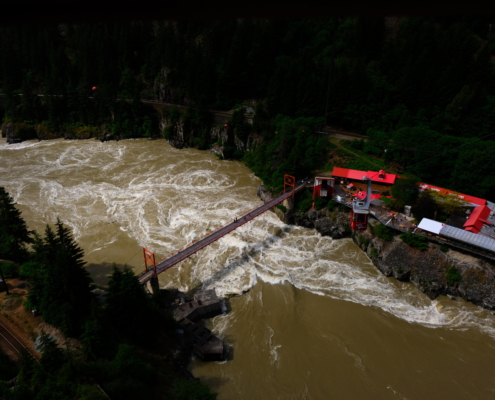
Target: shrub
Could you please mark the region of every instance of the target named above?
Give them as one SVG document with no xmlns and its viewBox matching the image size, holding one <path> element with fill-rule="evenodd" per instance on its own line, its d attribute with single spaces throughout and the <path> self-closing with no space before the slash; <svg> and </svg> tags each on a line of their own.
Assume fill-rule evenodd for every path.
<svg viewBox="0 0 495 400">
<path fill-rule="evenodd" d="M 320 210 L 326 206 L 327 200 L 321 197 L 317 197 L 315 200 L 315 208 L 316 210 Z"/>
<path fill-rule="evenodd" d="M 440 250 L 443 252 L 447 252 L 449 251 L 449 247 L 447 245 L 443 244 L 441 245 L 440 246 Z"/>
<path fill-rule="evenodd" d="M 345 141 L 346 143 L 344 144 L 354 149 L 362 151 L 364 147 L 364 140 L 362 139 L 356 139 L 349 141 Z"/>
<path fill-rule="evenodd" d="M 387 197 L 380 197 L 382 198 L 378 199 L 387 205 L 391 206 L 392 209 L 392 199 Z"/>
<path fill-rule="evenodd" d="M 334 209 L 335 205 L 335 203 L 333 199 L 331 199 L 327 204 L 327 206 L 326 206 L 329 211 L 332 211 Z"/>
<path fill-rule="evenodd" d="M 375 227 L 375 232 L 376 236 L 384 240 L 388 241 L 392 241 L 393 239 L 393 231 L 385 226 L 380 224 Z"/>
<path fill-rule="evenodd" d="M 410 233 L 405 233 L 401 235 L 401 239 L 410 246 L 422 251 L 426 250 L 428 247 L 428 241 L 425 237 L 418 235 Z"/>
<path fill-rule="evenodd" d="M 174 132 L 173 127 L 169 125 L 170 126 L 165 127 L 164 132 L 163 130 L 163 135 L 165 139 L 170 140 L 173 136 Z"/>
<path fill-rule="evenodd" d="M 461 281 L 462 277 L 460 273 L 457 269 L 456 267 L 452 266 L 447 269 L 446 273 L 446 277 L 447 283 L 451 286 L 452 286 Z"/>
<path fill-rule="evenodd" d="M 301 212 L 305 212 L 309 210 L 311 208 L 312 204 L 312 198 L 306 198 L 304 199 L 298 203 L 297 208 L 297 210 Z"/>
<path fill-rule="evenodd" d="M 373 258 L 378 256 L 378 250 L 376 248 L 372 248 L 370 252 L 370 256 Z"/>
<path fill-rule="evenodd" d="M 389 205 L 390 205 L 391 209 L 395 211 L 400 211 L 404 208 L 405 204 L 404 202 L 398 199 L 394 198 L 392 198 Z"/>
<path fill-rule="evenodd" d="M 366 238 L 362 235 L 358 234 L 357 236 L 359 244 L 363 244 L 367 247 L 369 244 L 370 240 Z"/>
<path fill-rule="evenodd" d="M 285 214 L 287 212 L 287 208 L 283 205 L 280 204 L 275 207 L 277 208 L 283 212 Z"/>
<path fill-rule="evenodd" d="M 0 262 L 0 267 L 2 271 L 5 278 L 6 279 L 14 278 L 18 276 L 19 274 L 19 266 L 16 264 L 12 262 L 8 261 L 3 261 L 5 262 Z"/>
</svg>

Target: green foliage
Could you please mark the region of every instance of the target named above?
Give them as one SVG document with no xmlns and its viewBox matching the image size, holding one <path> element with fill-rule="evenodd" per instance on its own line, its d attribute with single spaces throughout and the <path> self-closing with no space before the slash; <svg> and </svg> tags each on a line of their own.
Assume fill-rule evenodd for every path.
<svg viewBox="0 0 495 400">
<path fill-rule="evenodd" d="M 462 277 L 460 273 L 456 267 L 452 266 L 447 269 L 446 274 L 446 279 L 449 286 L 453 286 L 459 283 L 462 279 Z"/>
<path fill-rule="evenodd" d="M 112 399 L 121 400 L 131 400 L 139 398 L 149 398 L 153 390 L 154 383 L 157 378 L 157 373 L 151 366 L 147 364 L 136 355 L 133 347 L 127 344 L 120 344 L 116 355 L 114 359 L 109 361 L 100 360 L 95 362 L 91 362 L 82 367 L 88 375 L 97 377 L 99 383 Z"/>
<path fill-rule="evenodd" d="M 336 204 L 334 200 L 332 199 L 328 201 L 327 206 L 326 205 L 327 210 L 332 211 L 335 207 Z"/>
<path fill-rule="evenodd" d="M 310 210 L 313 202 L 311 198 L 306 198 L 297 203 L 297 211 L 300 212 L 306 212 Z"/>
<path fill-rule="evenodd" d="M 416 203 L 419 193 L 419 189 L 417 185 L 420 179 L 417 178 L 398 178 L 395 182 L 391 189 L 391 194 L 397 203 L 396 208 L 401 209 L 406 205 L 412 205 Z"/>
<path fill-rule="evenodd" d="M 386 197 L 380 197 L 382 198 L 378 199 L 387 205 L 392 206 L 392 201 L 393 199 Z"/>
<path fill-rule="evenodd" d="M 214 400 L 217 398 L 216 394 L 212 393 L 207 387 L 201 384 L 201 382 L 195 380 L 191 381 L 185 380 L 176 380 L 173 385 L 172 394 L 174 399 L 181 400 Z"/>
<path fill-rule="evenodd" d="M 234 130 L 235 135 L 244 143 L 246 143 L 248 137 L 251 131 L 251 125 L 247 123 L 244 116 L 246 109 L 244 108 L 239 108 L 241 109 L 235 110 L 229 123 L 229 127 Z"/>
<path fill-rule="evenodd" d="M 327 204 L 327 199 L 320 197 L 316 197 L 315 200 L 314 205 L 315 203 L 315 208 L 316 210 L 320 210 L 324 208 L 326 208 Z"/>
<path fill-rule="evenodd" d="M 158 132 L 158 119 L 154 108 L 140 104 L 140 98 L 159 99 L 172 104 L 194 104 L 194 110 L 183 112 L 185 143 L 200 148 L 207 148 L 210 143 L 208 109 L 230 110 L 235 104 L 256 104 L 253 126 L 246 125 L 240 108 L 234 113 L 226 158 L 243 159 L 270 186 L 279 186 L 280 175 L 286 172 L 302 177 L 326 163 L 323 146 L 317 144 L 319 132 L 324 125 L 338 126 L 351 131 L 367 133 L 369 140 L 349 142 L 349 148 L 356 153 L 375 156 L 400 168 L 406 168 L 426 182 L 484 198 L 495 199 L 495 173 L 491 164 L 495 143 L 490 135 L 495 124 L 495 77 L 491 58 L 495 47 L 489 28 L 494 19 L 460 16 L 447 19 L 433 16 L 401 18 L 392 32 L 386 29 L 386 19 L 381 16 L 372 18 L 350 17 L 346 18 L 275 20 L 240 19 L 223 23 L 213 20 L 184 21 L 179 24 L 153 21 L 127 22 L 109 27 L 105 24 L 65 24 L 62 30 L 52 26 L 34 27 L 27 24 L 11 24 L 0 27 L 0 52 L 11 56 L 0 64 L 0 86 L 5 96 L 4 121 L 27 124 L 17 133 L 30 136 L 38 126 L 61 135 L 77 124 L 99 128 L 122 138 L 155 136 Z M 321 120 L 301 139 L 280 128 L 280 119 L 316 118 L 325 115 L 326 121 Z M 243 155 L 231 144 L 235 135 L 243 142 L 258 143 L 257 148 Z M 376 166 L 356 159 L 348 164 L 349 168 L 375 170 Z M 176 109 L 167 112 L 173 125 L 181 113 Z M 170 140 L 176 134 L 168 129 L 162 134 Z M 246 140 L 254 132 L 256 141 Z M 89 88 L 99 86 L 95 93 Z"/>
<path fill-rule="evenodd" d="M 3 187 L 0 187 L 0 259 L 5 259 L 20 262 L 24 261 L 29 256 L 26 248 L 26 244 L 32 243 L 31 232 L 27 229 L 27 225 L 21 216 L 21 212 L 16 208 L 13 200 Z"/>
<path fill-rule="evenodd" d="M 16 264 L 12 262 L 4 261 L 5 262 L 0 262 L 0 268 L 2 272 L 5 279 L 16 278 L 19 274 L 19 266 Z"/>
<path fill-rule="evenodd" d="M 245 153 L 243 160 L 268 186 L 278 187 L 282 184 L 284 174 L 290 174 L 299 178 L 307 176 L 324 162 L 326 151 L 327 141 L 319 137 L 316 133 L 322 123 L 321 119 L 313 118 L 290 118 L 279 115 L 274 121 L 274 129 L 275 133 L 272 139 L 259 145 L 255 150 Z"/>
<path fill-rule="evenodd" d="M 44 238 L 35 235 L 33 248 L 35 252 L 34 257 L 34 262 L 22 265 L 21 272 L 29 277 L 32 286 L 28 297 L 30 305 L 40 311 L 46 321 L 61 329 L 67 335 L 76 335 L 80 333 L 85 320 L 89 314 L 92 296 L 90 287 L 91 279 L 83 261 L 83 252 L 73 239 L 69 229 L 58 219 L 55 232 L 47 225 Z"/>
<path fill-rule="evenodd" d="M 417 249 L 423 251 L 428 249 L 428 241 L 425 237 L 418 235 L 410 233 L 404 233 L 399 237 L 406 243 L 412 247 L 413 247 Z"/>
<path fill-rule="evenodd" d="M 416 203 L 412 208 L 414 214 L 416 219 L 420 221 L 422 218 L 426 218 L 433 219 L 436 215 L 438 206 L 432 195 L 430 190 L 424 190 L 419 196 Z"/>
<path fill-rule="evenodd" d="M 389 228 L 381 224 L 377 224 L 375 228 L 375 232 L 376 236 L 384 240 L 388 241 L 392 241 L 394 236 L 393 231 Z"/>
<path fill-rule="evenodd" d="M 373 247 L 370 252 L 370 256 L 373 258 L 378 256 L 378 251 L 377 249 Z"/>
<path fill-rule="evenodd" d="M 279 204 L 280 205 L 275 206 L 285 214 L 287 212 L 287 208 L 283 205 Z"/>
<path fill-rule="evenodd" d="M 362 235 L 358 234 L 357 237 L 359 244 L 364 244 L 366 248 L 369 244 L 370 240 L 366 238 Z"/>
<path fill-rule="evenodd" d="M 449 251 L 449 247 L 447 245 L 443 244 L 441 245 L 440 246 L 440 250 L 443 252 L 447 252 Z"/>
<path fill-rule="evenodd" d="M 444 195 L 440 193 L 435 191 L 431 191 L 431 196 L 435 201 L 439 210 L 444 213 L 448 216 L 458 214 L 464 214 L 465 208 L 466 203 L 457 195 L 453 193 L 446 194 Z"/>
<path fill-rule="evenodd" d="M 65 356 L 63 352 L 58 346 L 55 339 L 51 337 L 46 333 L 42 333 L 40 337 L 40 341 L 39 350 L 42 354 L 41 364 L 46 371 L 51 372 L 55 372 L 60 369 L 66 360 Z"/>
<path fill-rule="evenodd" d="M 166 322 L 165 318 L 151 298 L 148 296 L 132 270 L 126 267 L 122 271 L 114 266 L 113 272 L 109 280 L 106 301 L 105 312 L 108 319 L 117 330 L 121 334 L 135 340 L 146 340 L 148 344 L 155 336 L 159 327 L 164 326 Z"/>
</svg>

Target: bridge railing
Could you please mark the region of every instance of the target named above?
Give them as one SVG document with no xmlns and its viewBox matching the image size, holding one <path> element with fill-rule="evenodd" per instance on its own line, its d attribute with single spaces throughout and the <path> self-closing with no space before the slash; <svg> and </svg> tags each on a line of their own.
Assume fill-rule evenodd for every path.
<svg viewBox="0 0 495 400">
<path fill-rule="evenodd" d="M 243 217 L 248 215 L 256 210 L 260 208 L 267 203 L 281 196 L 283 192 L 276 197 L 258 204 L 244 213 L 229 220 L 222 225 L 211 231 L 208 231 L 204 234 L 198 238 L 194 239 L 193 241 L 188 243 L 179 249 L 167 255 L 158 261 L 157 265 L 166 260 L 178 254 L 188 248 L 194 244 L 219 231 L 230 225 Z"/>
</svg>

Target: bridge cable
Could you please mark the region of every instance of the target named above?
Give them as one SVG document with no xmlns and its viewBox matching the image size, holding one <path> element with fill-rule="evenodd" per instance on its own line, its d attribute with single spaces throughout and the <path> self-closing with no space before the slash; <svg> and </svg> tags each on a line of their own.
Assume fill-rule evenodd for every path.
<svg viewBox="0 0 495 400">
<path fill-rule="evenodd" d="M 125 265 L 135 257 L 138 253 L 142 251 L 142 249 L 139 249 L 141 250 L 137 250 L 139 251 L 137 252 L 125 263 L 123 264 Z"/>
</svg>

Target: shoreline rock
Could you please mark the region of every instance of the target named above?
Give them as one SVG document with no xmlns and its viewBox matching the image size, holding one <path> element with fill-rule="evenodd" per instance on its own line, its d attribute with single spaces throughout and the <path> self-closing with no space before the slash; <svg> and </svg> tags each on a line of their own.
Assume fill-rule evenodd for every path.
<svg viewBox="0 0 495 400">
<path fill-rule="evenodd" d="M 402 240 L 397 232 L 393 231 L 393 241 L 386 241 L 375 235 L 375 226 L 382 223 L 370 216 L 367 231 L 352 231 L 349 222 L 349 210 L 336 206 L 333 211 L 323 210 L 317 211 L 313 210 L 303 213 L 291 211 L 284 212 L 275 208 L 276 213 L 283 222 L 317 230 L 323 236 L 329 236 L 334 239 L 351 238 L 368 256 L 380 272 L 386 276 L 393 277 L 399 281 L 410 282 L 433 300 L 441 294 L 453 298 L 459 297 L 474 304 L 489 310 L 495 310 L 495 265 L 492 261 L 450 248 L 445 252 L 440 249 L 440 245 L 430 241 L 427 250 L 421 251 L 410 246 Z M 259 197 L 264 201 L 269 194 L 264 187 L 260 185 L 257 192 Z"/>
</svg>

